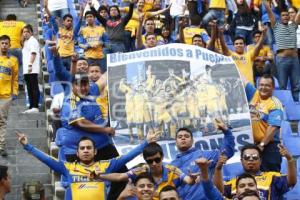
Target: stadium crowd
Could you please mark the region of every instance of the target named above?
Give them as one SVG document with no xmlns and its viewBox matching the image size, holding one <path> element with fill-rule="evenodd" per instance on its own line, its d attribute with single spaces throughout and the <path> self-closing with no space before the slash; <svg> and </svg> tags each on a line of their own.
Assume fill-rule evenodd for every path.
<svg viewBox="0 0 300 200">
<path fill-rule="evenodd" d="M 42 152 L 30 144 L 26 134 L 18 132 L 18 139 L 24 149 L 45 164 L 52 170 L 62 175 L 61 182 L 66 189 L 65 199 L 84 200 L 102 199 L 177 200 L 233 199 L 244 200 L 270 200 L 281 199 L 297 182 L 296 162 L 293 156 L 280 141 L 280 128 L 285 114 L 281 101 L 272 94 L 275 89 L 290 90 L 294 102 L 299 102 L 300 80 L 300 0 L 125 0 L 83 0 L 79 1 L 80 8 L 77 16 L 70 12 L 68 0 L 41 0 L 44 42 L 44 57 L 50 78 L 49 82 L 54 91 L 59 82 L 60 90 L 52 93 L 53 98 L 51 108 L 53 115 L 54 140 L 59 148 L 59 155 L 57 160 Z M 116 133 L 109 121 L 107 74 L 107 54 L 136 51 L 171 43 L 181 43 L 198 46 L 227 56 L 231 56 L 241 74 L 244 84 L 251 116 L 254 143 L 245 145 L 240 151 L 240 161 L 243 167 L 243 173 L 237 177 L 225 182 L 222 175 L 223 165 L 235 154 L 235 143 L 230 126 L 221 119 L 215 119 L 215 125 L 224 135 L 222 146 L 219 150 L 204 151 L 194 147 L 193 133 L 188 127 L 184 127 L 177 123 L 173 126 L 178 154 L 170 164 L 163 163 L 164 153 L 158 142 L 160 130 L 148 128 L 147 134 L 138 133 L 139 145 L 126 154 L 120 156 L 112 140 Z M 29 108 L 24 114 L 38 113 L 40 93 L 38 83 L 41 66 L 41 46 L 33 34 L 33 27 L 18 20 L 15 14 L 10 14 L 0 24 L 0 156 L 7 157 L 5 137 L 9 108 L 18 95 L 19 88 L 25 81 L 29 100 Z M 0 199 L 10 192 L 11 174 L 6 166 L 0 166 Z M 128 170 L 126 164 L 141 153 L 146 162 Z M 287 174 L 281 173 L 282 156 L 287 160 Z M 27 6 L 27 1 L 22 1 L 23 6 Z M 124 93 L 129 88 L 124 86 Z M 131 124 L 139 128 L 137 124 Z"/>
</svg>

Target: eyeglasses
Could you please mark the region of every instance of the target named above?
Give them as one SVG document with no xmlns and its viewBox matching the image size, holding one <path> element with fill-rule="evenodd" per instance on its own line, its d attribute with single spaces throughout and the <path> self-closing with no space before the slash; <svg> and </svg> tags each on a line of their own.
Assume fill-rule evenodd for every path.
<svg viewBox="0 0 300 200">
<path fill-rule="evenodd" d="M 162 158 L 160 157 L 159 157 L 152 159 L 148 159 L 146 160 L 147 164 L 152 164 L 154 162 L 158 164 L 159 163 L 160 163 Z"/>
<path fill-rule="evenodd" d="M 249 161 L 250 159 L 256 161 L 260 159 L 259 155 L 257 154 L 245 154 L 243 157 L 244 160 Z"/>
</svg>

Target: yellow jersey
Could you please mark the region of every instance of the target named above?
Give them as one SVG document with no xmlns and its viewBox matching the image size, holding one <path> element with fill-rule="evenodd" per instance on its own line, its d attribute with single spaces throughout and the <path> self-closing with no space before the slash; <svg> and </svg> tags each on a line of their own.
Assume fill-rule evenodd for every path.
<svg viewBox="0 0 300 200">
<path fill-rule="evenodd" d="M 264 44 L 261 50 L 260 49 L 258 56 L 256 57 L 266 57 L 273 56 L 272 50 L 271 50 L 269 46 L 265 45 Z M 253 51 L 255 47 L 255 45 L 253 44 L 247 46 L 247 51 Z"/>
<path fill-rule="evenodd" d="M 74 30 L 72 29 L 68 30 L 64 28 L 60 27 L 58 33 L 58 45 L 59 49 L 58 49 L 60 57 L 68 57 L 73 55 L 74 53 L 74 46 L 75 48 L 74 39 Z"/>
<path fill-rule="evenodd" d="M 16 57 L 12 56 L 6 57 L 8 56 L 0 56 L 0 86 L 1 84 L 0 91 L 0 99 L 4 99 L 9 98 L 13 95 L 18 95 L 18 61 Z"/>
<path fill-rule="evenodd" d="M 226 8 L 226 4 L 225 0 L 210 0 L 209 8 L 211 8 L 214 9 L 212 8 L 225 9 Z"/>
<path fill-rule="evenodd" d="M 253 84 L 254 84 L 253 70 L 254 52 L 255 51 L 251 50 L 243 54 L 239 54 L 235 52 L 231 51 L 230 50 L 230 55 L 233 59 L 237 66 L 241 74 L 242 75 L 249 81 Z"/>
<path fill-rule="evenodd" d="M 267 99 L 261 99 L 258 91 L 256 90 L 251 100 L 250 105 L 250 110 L 254 140 L 255 143 L 260 143 L 265 136 L 267 129 L 269 125 L 276 126 L 280 127 L 283 114 L 283 108 L 281 103 L 277 98 L 273 96 Z M 279 136 L 277 135 L 276 134 L 275 138 Z M 279 130 L 278 133 L 279 135 Z"/>
<path fill-rule="evenodd" d="M 207 41 L 206 37 L 203 37 L 204 35 L 207 36 L 208 36 L 208 35 L 205 29 L 204 29 L 197 27 L 187 27 L 183 29 L 183 33 L 184 39 L 185 44 L 190 44 L 191 46 L 192 42 L 192 39 L 194 35 L 198 34 L 202 36 L 203 41 L 204 42 L 206 43 Z"/>
<path fill-rule="evenodd" d="M 108 119 L 108 89 L 106 85 L 103 91 L 103 93 L 99 94 L 101 95 L 97 97 L 96 101 L 97 103 L 100 107 L 100 108 L 102 115 L 103 119 Z"/>
<path fill-rule="evenodd" d="M 145 0 L 144 3 L 143 13 L 144 12 L 145 12 L 149 10 L 153 9 L 154 0 Z"/>
<path fill-rule="evenodd" d="M 24 22 L 20 21 L 2 21 L 4 22 L 0 22 L 0 36 L 3 35 L 7 35 L 10 37 L 10 41 L 11 47 L 9 48 L 22 48 L 21 45 L 21 36 L 23 27 L 26 25 Z"/>
<path fill-rule="evenodd" d="M 298 0 L 291 0 L 292 5 L 298 9 L 299 11 L 300 7 L 300 1 Z"/>
<path fill-rule="evenodd" d="M 93 27 L 87 26 L 81 30 L 81 34 L 86 43 L 90 45 L 90 46 L 100 43 L 98 42 L 102 42 L 102 37 L 105 30 L 102 26 L 95 26 Z M 84 52 L 85 58 L 100 59 L 101 59 L 104 57 L 102 45 L 95 48 L 89 48 Z"/>
</svg>

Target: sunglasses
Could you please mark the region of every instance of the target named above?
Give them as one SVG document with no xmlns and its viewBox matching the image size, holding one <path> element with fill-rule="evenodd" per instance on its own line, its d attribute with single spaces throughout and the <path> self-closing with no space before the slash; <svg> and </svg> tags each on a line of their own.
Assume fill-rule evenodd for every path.
<svg viewBox="0 0 300 200">
<path fill-rule="evenodd" d="M 157 164 L 161 162 L 161 157 L 159 157 L 152 159 L 148 159 L 146 160 L 147 164 L 152 164 L 153 162 L 157 163 Z"/>
<path fill-rule="evenodd" d="M 257 154 L 245 154 L 243 157 L 243 159 L 247 161 L 252 160 L 256 161 L 260 159 L 259 155 Z"/>
</svg>

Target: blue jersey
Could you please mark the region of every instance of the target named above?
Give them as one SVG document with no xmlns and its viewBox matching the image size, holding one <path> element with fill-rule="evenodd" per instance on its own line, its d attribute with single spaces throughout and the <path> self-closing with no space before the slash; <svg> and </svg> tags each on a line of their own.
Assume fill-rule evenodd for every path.
<svg viewBox="0 0 300 200">
<path fill-rule="evenodd" d="M 121 168 L 128 162 L 138 155 L 143 151 L 144 147 L 148 145 L 146 141 L 141 144 L 132 150 L 127 154 L 110 160 L 106 160 L 100 161 L 88 166 L 85 166 L 77 162 L 73 163 L 58 161 L 35 148 L 29 144 L 24 146 L 25 151 L 26 150 L 56 172 L 62 175 L 64 179 L 68 181 L 67 190 L 65 196 L 65 200 L 93 200 L 106 199 L 106 183 L 99 179 L 95 180 L 91 180 L 88 175 L 90 171 L 95 171 L 96 167 L 103 173 L 112 173 L 117 171 Z"/>
<path fill-rule="evenodd" d="M 97 149 L 101 148 L 111 143 L 111 137 L 104 133 L 91 133 L 82 130 L 74 125 L 74 123 L 82 119 L 86 119 L 93 123 L 104 127 L 106 125 L 99 107 L 93 98 L 88 99 L 84 99 L 76 96 L 72 93 L 70 97 L 65 98 L 61 111 L 61 119 L 63 128 L 59 129 L 57 134 L 56 141 L 57 145 L 63 146 L 66 154 L 72 154 L 76 153 L 77 143 L 81 137 L 85 136 L 90 138 L 94 140 Z"/>
<path fill-rule="evenodd" d="M 189 174 L 189 172 L 195 173 L 199 171 L 199 167 L 195 163 L 194 161 L 199 158 L 202 157 L 212 161 L 209 168 L 209 174 L 211 178 L 213 174 L 215 166 L 219 158 L 220 152 L 221 151 L 225 150 L 225 153 L 228 158 L 232 157 L 234 153 L 234 145 L 235 147 L 234 138 L 232 133 L 229 129 L 223 134 L 225 135 L 223 144 L 220 151 L 216 150 L 212 151 L 204 151 L 194 148 L 192 148 L 185 152 L 181 153 L 177 155 L 175 160 L 171 162 L 171 164 L 181 169 L 185 174 Z M 201 184 L 188 185 L 184 185 L 178 188 L 178 191 L 181 198 L 185 200 L 208 200 L 204 193 L 203 189 L 203 185 Z"/>
</svg>

